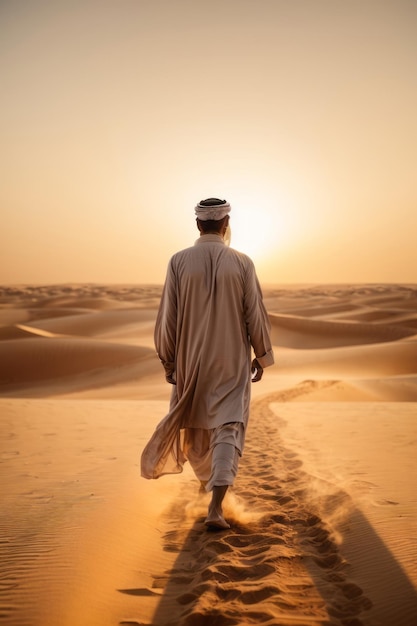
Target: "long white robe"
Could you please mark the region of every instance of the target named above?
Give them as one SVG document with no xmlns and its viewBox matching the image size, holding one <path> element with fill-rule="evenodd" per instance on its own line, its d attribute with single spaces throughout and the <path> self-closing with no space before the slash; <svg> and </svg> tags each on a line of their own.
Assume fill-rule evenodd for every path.
<svg viewBox="0 0 417 626">
<path fill-rule="evenodd" d="M 220 235 L 208 234 L 200 237 L 193 246 L 175 254 L 170 261 L 155 327 L 155 347 L 168 375 L 172 375 L 176 382 L 173 387 L 168 415 L 161 421 L 142 454 L 142 477 L 157 478 L 163 474 L 180 472 L 185 459 L 181 447 L 180 430 L 184 428 L 197 428 L 210 429 L 229 422 L 243 422 L 246 428 L 249 415 L 251 380 L 251 346 L 261 366 L 266 368 L 274 362 L 270 336 L 270 323 L 262 298 L 262 294 L 253 263 L 249 257 L 227 246 Z"/>
</svg>

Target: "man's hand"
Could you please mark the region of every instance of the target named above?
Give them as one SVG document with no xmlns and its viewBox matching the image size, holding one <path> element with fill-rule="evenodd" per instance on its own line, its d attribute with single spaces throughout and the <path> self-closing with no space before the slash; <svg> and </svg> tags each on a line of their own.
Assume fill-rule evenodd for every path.
<svg viewBox="0 0 417 626">
<path fill-rule="evenodd" d="M 252 361 L 251 367 L 252 379 L 251 377 L 252 382 L 256 382 L 260 381 L 263 375 L 263 369 L 256 358 Z"/>
</svg>

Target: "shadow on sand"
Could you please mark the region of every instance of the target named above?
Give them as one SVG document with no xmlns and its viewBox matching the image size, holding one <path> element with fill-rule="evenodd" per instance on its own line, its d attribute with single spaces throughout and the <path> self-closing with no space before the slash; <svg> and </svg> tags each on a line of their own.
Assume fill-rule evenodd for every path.
<svg viewBox="0 0 417 626">
<path fill-rule="evenodd" d="M 165 550 L 178 554 L 172 570 L 154 576 L 153 589 L 161 598 L 151 622 L 153 626 L 224 626 L 258 624 L 270 626 L 310 626 L 314 624 L 340 626 L 411 626 L 417 623 L 417 592 L 407 575 L 361 511 L 354 507 L 349 495 L 337 488 L 316 506 L 309 490 L 312 482 L 296 454 L 285 447 L 277 431 L 277 418 L 269 409 L 270 395 L 254 403 L 252 422 L 258 417 L 256 429 L 248 438 L 239 473 L 238 490 L 227 495 L 225 502 L 225 516 L 233 524 L 230 530 L 211 532 L 204 527 L 204 520 L 208 496 L 198 496 L 190 502 L 189 493 L 173 506 L 167 517 L 167 530 L 163 538 Z M 327 522 L 339 510 L 344 513 L 344 521 L 339 523 L 336 534 Z M 153 593 L 152 590 L 126 589 L 120 591 L 138 596 Z M 193 482 L 187 489 L 197 490 Z"/>
</svg>

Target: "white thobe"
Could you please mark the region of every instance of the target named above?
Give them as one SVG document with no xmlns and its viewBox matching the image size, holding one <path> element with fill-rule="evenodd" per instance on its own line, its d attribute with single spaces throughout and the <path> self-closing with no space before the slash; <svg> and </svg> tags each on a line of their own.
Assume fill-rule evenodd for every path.
<svg viewBox="0 0 417 626">
<path fill-rule="evenodd" d="M 184 428 L 212 429 L 229 422 L 242 422 L 246 428 L 249 415 L 251 380 L 251 346 L 261 366 L 266 367 L 274 363 L 270 334 L 270 323 L 262 298 L 262 294 L 253 263 L 249 257 L 227 246 L 220 235 L 208 234 L 200 236 L 193 246 L 177 253 L 170 260 L 155 327 L 155 346 L 166 373 L 177 382 L 173 387 L 168 415 L 160 423 L 142 455 L 142 475 L 147 478 L 156 478 L 165 473 L 180 472 L 185 459 L 181 449 L 180 430 Z"/>
</svg>

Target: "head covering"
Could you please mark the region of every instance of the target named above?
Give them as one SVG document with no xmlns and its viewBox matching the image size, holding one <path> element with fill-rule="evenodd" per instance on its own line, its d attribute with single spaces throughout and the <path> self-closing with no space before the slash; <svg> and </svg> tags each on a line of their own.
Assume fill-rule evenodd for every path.
<svg viewBox="0 0 417 626">
<path fill-rule="evenodd" d="M 217 198 L 210 198 L 200 201 L 195 208 L 195 213 L 198 219 L 203 221 L 210 220 L 215 220 L 217 221 L 223 219 L 226 215 L 230 213 L 231 209 L 230 204 L 225 200 L 221 200 Z"/>
</svg>

